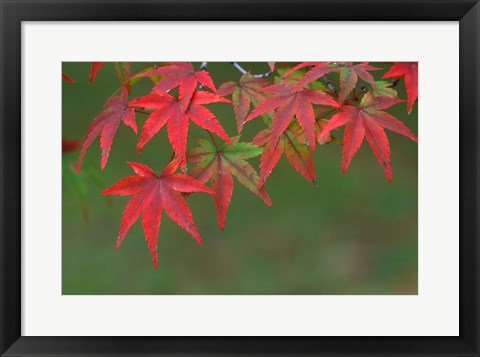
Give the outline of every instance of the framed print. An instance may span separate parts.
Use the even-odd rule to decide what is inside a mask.
[[[477,1],[244,1],[101,1],[2,1],[1,59],[1,317],[0,348],[2,356],[45,355],[341,355],[426,355],[479,356],[478,303],[479,297],[478,244],[479,36],[480,6]]]

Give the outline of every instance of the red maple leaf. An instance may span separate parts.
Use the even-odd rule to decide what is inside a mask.
[[[225,144],[218,147],[208,141],[199,139],[200,147],[189,150],[187,156],[188,162],[195,162],[198,164],[191,170],[190,175],[198,179],[201,183],[205,183],[210,180],[212,189],[217,193],[212,196],[215,204],[220,230],[224,230],[227,211],[232,197],[234,185],[233,176],[237,178],[240,183],[253,193],[262,199],[267,205],[271,206],[271,201],[269,196],[263,187],[259,188],[259,176],[251,165],[246,160],[257,156],[262,153],[262,148],[249,143],[239,142],[235,141],[233,145]]]
[[[166,124],[168,136],[175,153],[184,168],[186,163],[185,156],[187,141],[189,120],[191,120],[199,126],[211,132],[216,134],[227,143],[231,143],[230,139],[221,125],[213,113],[202,105],[218,102],[222,102],[229,103],[230,101],[213,93],[202,91],[195,92],[189,105],[185,108],[180,100],[163,91],[154,88],[151,93],[143,97],[137,98],[131,101],[128,105],[155,110],[149,117],[145,123],[137,146],[139,152],[148,141]]]
[[[227,82],[222,84],[217,91],[217,94],[221,96],[226,96],[232,94],[232,101],[237,123],[238,133],[241,133],[244,122],[249,112],[251,103],[254,105],[261,101],[265,98],[265,94],[256,91],[271,84],[271,81],[264,78],[253,77],[250,73],[245,73],[240,79],[238,83],[234,82]]]
[[[265,129],[257,134],[252,141],[252,144],[260,146],[265,146],[260,161],[260,173],[259,186],[263,186],[271,173],[277,164],[283,153],[293,168],[311,182],[315,184],[316,175],[311,153],[306,144],[300,143],[296,137],[288,130],[283,133],[277,143],[272,153],[270,149],[272,144],[271,135],[272,137],[271,129]]]
[[[314,89],[303,89],[295,91],[289,84],[276,84],[261,89],[258,91],[274,94],[268,97],[258,104],[246,119],[247,122],[260,115],[276,110],[272,124],[272,131],[270,150],[270,154],[273,154],[278,141],[283,133],[288,127],[294,116],[305,132],[307,138],[312,151],[315,151],[315,117],[312,104],[319,104],[337,107],[337,103],[334,99],[324,92]]]
[[[137,128],[135,118],[134,108],[130,108],[127,104],[128,100],[128,93],[126,88],[122,86],[121,95],[119,96],[112,96],[106,103],[103,110],[92,122],[87,129],[77,165],[77,174],[81,167],[84,156],[96,137],[100,135],[100,146],[102,150],[101,168],[103,170],[107,163],[113,140],[121,120],[126,125],[132,128],[135,133],[137,132]]]
[[[172,161],[161,174],[157,175],[154,171],[144,164],[129,162],[136,175],[124,178],[101,193],[107,195],[133,196],[125,207],[120,227],[116,248],[118,248],[132,226],[142,213],[142,224],[149,250],[155,267],[158,268],[158,237],[163,209],[174,222],[175,222],[201,244],[201,237],[195,225],[188,205],[181,193],[204,192],[212,194],[215,192],[193,178],[184,174],[176,173],[179,165],[178,161]]]
[[[214,83],[208,72],[205,70],[195,72],[193,65],[189,62],[173,62],[166,66],[162,66],[140,74],[138,76],[142,77],[163,76],[163,78],[158,81],[155,88],[164,91],[168,91],[178,86],[180,98],[184,106],[187,106],[199,84],[209,88],[214,91],[216,91]]]
[[[391,77],[398,78],[404,78],[407,95],[408,103],[407,101],[408,109],[408,113],[410,114],[413,106],[418,96],[418,62],[398,62],[393,64],[389,71],[383,75],[383,79]]]
[[[91,62],[91,68],[89,78],[89,82],[92,83],[93,83],[97,75],[104,64],[104,62]]]
[[[383,110],[404,101],[399,99],[391,97],[374,97],[370,90],[363,97],[359,107],[355,107],[347,105],[340,107],[341,111],[333,116],[324,127],[319,139],[321,139],[331,131],[341,126],[346,125],[343,142],[342,173],[345,173],[351,161],[363,142],[365,136],[378,161],[383,168],[388,181],[392,181],[393,175],[390,160],[390,148],[389,141],[384,129],[387,129],[410,138],[416,142],[418,141],[417,137],[398,119]]]
[[[337,67],[332,66],[330,62],[302,62],[285,73],[282,77],[283,78],[287,77],[294,72],[302,68],[307,67],[312,67],[300,80],[295,86],[295,89],[302,88],[306,86],[312,82],[318,79],[331,72],[339,71]]]

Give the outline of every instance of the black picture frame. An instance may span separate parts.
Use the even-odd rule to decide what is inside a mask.
[[[0,106],[1,110],[0,131],[1,138],[0,167],[0,216],[1,222],[0,307],[1,311],[0,350],[1,356],[146,355],[196,355],[253,356],[274,355],[413,356],[480,356],[479,347],[479,214],[479,127],[480,5],[477,0],[326,0],[223,0],[122,0],[118,1],[64,0],[0,0],[1,21]],[[21,337],[21,249],[22,217],[21,92],[21,21],[84,21],[159,21],[163,20],[208,21],[278,21],[460,21],[460,270],[460,337]]]

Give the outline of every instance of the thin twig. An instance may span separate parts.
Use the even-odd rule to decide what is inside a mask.
[[[399,79],[395,79],[388,87],[393,88],[399,83]]]
[[[330,91],[336,96],[338,96],[338,93],[334,86],[332,81],[330,80],[324,75],[322,78],[322,79]]]
[[[236,62],[231,62],[232,64],[240,73],[245,74],[248,72],[248,71],[241,66],[241,65]],[[269,71],[264,73],[258,74],[253,74],[252,76],[256,78],[262,78],[270,76],[273,72],[271,71]]]

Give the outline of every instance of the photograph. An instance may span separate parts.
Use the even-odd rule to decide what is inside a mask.
[[[374,61],[330,62],[200,62],[62,62],[61,74],[62,98],[62,204],[61,295],[418,295],[418,80],[419,62],[386,62]]]
[[[480,82],[480,0],[333,1],[328,0],[98,1],[0,1],[3,25],[0,29],[1,72],[0,175],[1,218],[0,251],[0,357],[37,356],[218,356],[233,357],[408,356],[480,357],[480,233]]]

